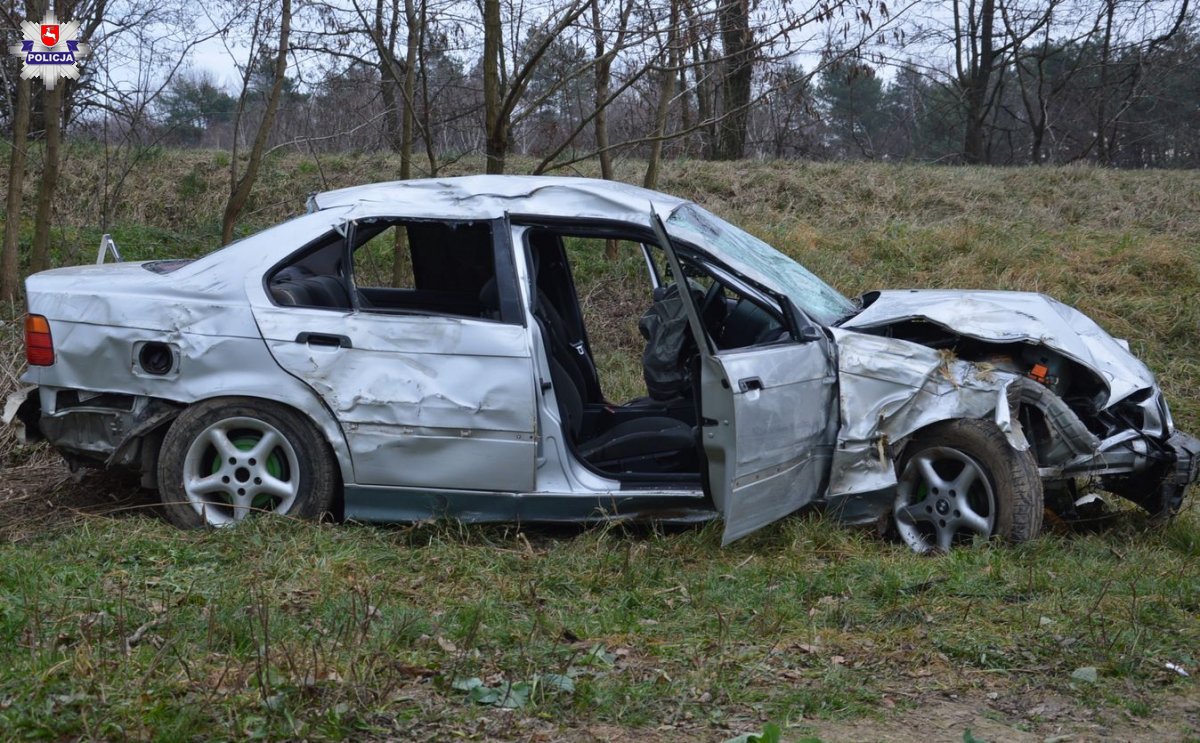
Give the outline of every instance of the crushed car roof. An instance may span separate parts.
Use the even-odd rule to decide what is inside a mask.
[[[309,211],[316,211],[338,206],[363,207],[377,210],[380,206],[393,207],[407,215],[459,219],[495,219],[507,214],[553,217],[598,218],[648,223],[651,206],[665,217],[686,200],[618,182],[577,177],[494,175],[477,175],[458,177],[386,182],[346,188],[316,194],[309,198]]]

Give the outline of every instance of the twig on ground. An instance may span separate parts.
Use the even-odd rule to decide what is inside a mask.
[[[123,653],[128,656],[134,647],[138,645],[149,631],[161,625],[165,622],[165,618],[159,617],[148,621],[140,626],[130,635],[123,640]]]

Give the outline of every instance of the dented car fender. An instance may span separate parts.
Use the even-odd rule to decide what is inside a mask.
[[[230,397],[258,398],[282,404],[301,412],[315,425],[334,451],[344,483],[354,481],[347,443],[334,415],[308,386],[280,369],[261,337],[221,337],[174,330],[109,327],[102,333],[95,332],[89,324],[55,321],[54,327],[60,330],[56,347],[60,362],[51,367],[30,367],[22,381],[37,386],[44,429],[52,420],[99,414],[113,421],[103,427],[104,440],[59,443],[60,447],[115,454],[128,447],[130,440],[149,432],[140,416],[146,401],[165,401],[187,406],[215,398]],[[129,373],[137,360],[130,357],[131,350],[146,342],[162,343],[179,357],[177,368],[163,375]],[[133,404],[105,410],[90,406],[69,408],[60,404],[59,391],[88,390],[135,398]],[[95,439],[99,432],[87,433],[89,429],[64,425],[62,431],[76,431],[78,436]]]
[[[1009,390],[1017,375],[990,369],[911,342],[834,328],[830,329],[837,343],[840,425],[833,455],[828,497],[831,503],[847,496],[889,490],[897,484],[895,461],[908,437],[933,423],[960,418],[993,419],[1015,450],[1025,451],[1030,447],[1010,407]]]

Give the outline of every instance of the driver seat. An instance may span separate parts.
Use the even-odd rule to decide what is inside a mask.
[[[560,361],[561,354],[556,352],[550,355],[551,380],[565,430],[581,458],[598,468],[608,471],[650,473],[681,472],[697,472],[698,466],[696,435],[693,428],[680,420],[664,416],[641,416],[623,421],[599,433],[584,432],[583,428],[584,406],[579,384],[574,379],[575,368]]]

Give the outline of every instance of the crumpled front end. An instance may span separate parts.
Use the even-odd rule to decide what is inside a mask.
[[[963,339],[981,342],[989,349],[1018,347],[1025,349],[1041,347],[1094,375],[1099,406],[1110,406],[1142,390],[1154,387],[1154,376],[1146,366],[1129,351],[1127,344],[1114,338],[1083,313],[1046,295],[1026,292],[970,290],[871,291],[863,296],[864,309],[841,327],[897,337],[937,348],[950,344],[964,346]],[[970,358],[970,353],[958,353],[961,357]]]
[[[841,424],[833,457],[827,503],[844,520],[854,523],[873,521],[887,512],[897,480],[895,461],[909,435],[932,424],[956,418],[980,418],[993,420],[1016,450],[1030,448],[1019,423],[1013,417],[1012,388],[1021,383],[1019,376],[956,359],[951,353],[941,352],[910,342],[849,331],[833,329],[838,351],[839,396]]]
[[[1085,477],[1157,514],[1178,511],[1187,487],[1197,479],[1198,441],[1175,430],[1168,406],[1150,370],[1128,350],[1128,344],[1112,337],[1087,316],[1044,295],[1012,292],[937,290],[864,294],[865,309],[842,326],[837,332],[843,420],[829,495],[831,506],[845,500],[844,513],[853,520],[870,520],[864,503],[885,501],[879,489],[895,485],[893,455],[899,455],[905,437],[932,423],[953,418],[992,418],[1016,448],[1031,450],[1048,493],[1047,505],[1073,507],[1070,501],[1058,505],[1048,498],[1051,492],[1073,493],[1075,480]]]

